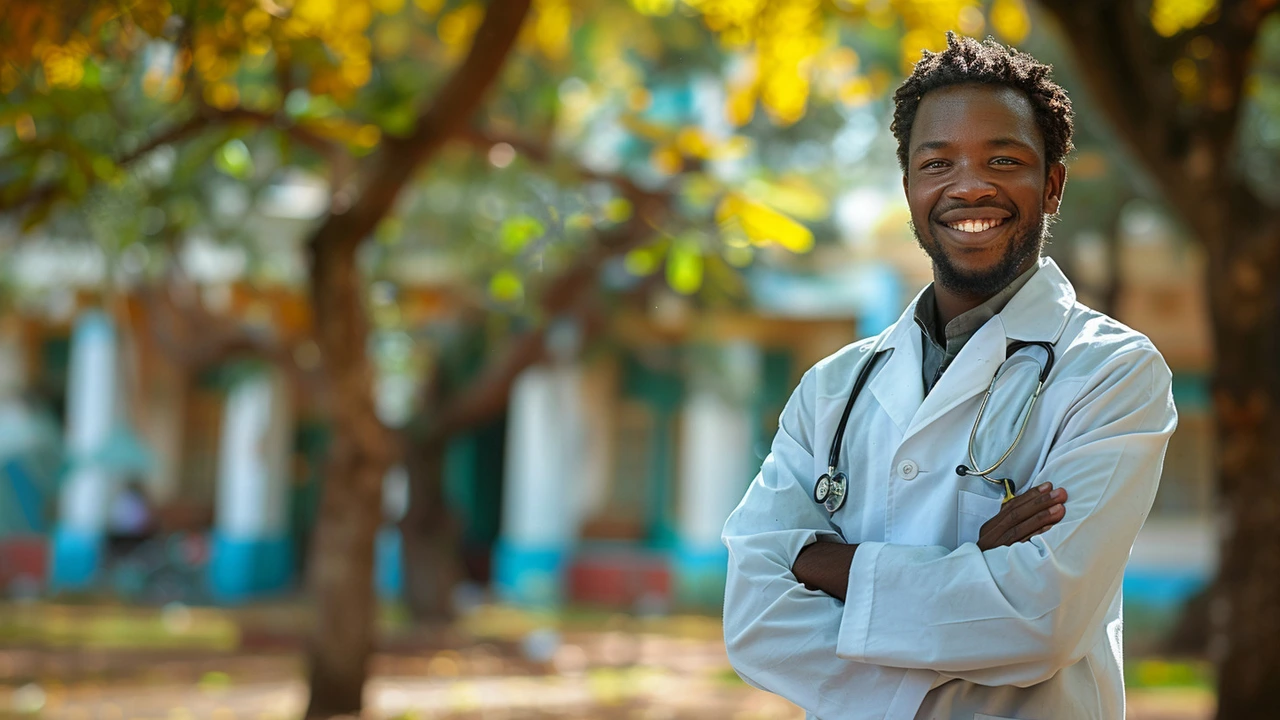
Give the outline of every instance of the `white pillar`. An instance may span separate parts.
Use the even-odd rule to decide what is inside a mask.
[[[683,601],[698,604],[713,604],[721,599],[727,564],[727,553],[720,540],[723,525],[742,497],[745,488],[757,470],[752,465],[751,446],[754,434],[756,398],[759,382],[761,359],[759,349],[745,342],[736,342],[716,349],[710,356],[711,361],[694,373],[683,411],[679,457],[679,544],[675,560],[677,592]]]
[[[92,583],[100,561],[101,545],[114,480],[98,457],[104,450],[119,415],[119,397],[117,341],[114,327],[107,315],[99,311],[90,311],[80,317],[73,332],[68,382],[66,424],[66,448],[72,468],[61,489],[59,520],[53,539],[51,582],[55,588],[82,589]]]
[[[210,568],[210,589],[220,600],[237,601],[285,587],[291,578],[292,556],[288,532],[288,491],[293,425],[287,383],[278,369],[253,372],[235,384],[228,395],[224,411],[219,460],[214,539]]]
[[[580,489],[583,468],[582,425],[582,370],[576,365],[531,368],[521,375],[512,391],[508,427],[502,533],[495,560],[495,578],[499,591],[513,601],[529,604],[556,603],[562,597],[563,571],[578,533],[582,502]]]
[[[749,463],[751,448],[752,432],[749,408],[731,402],[712,390],[694,389],[683,410],[682,441],[679,464],[680,491],[679,502],[679,527],[682,544],[691,549],[717,551],[721,548],[720,535],[729,514],[741,499],[743,488],[754,472]]]

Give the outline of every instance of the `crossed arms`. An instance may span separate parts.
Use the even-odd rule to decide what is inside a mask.
[[[1154,498],[1163,451],[1176,423],[1168,371],[1154,349],[1142,347],[1112,356],[1080,386],[1040,474],[1071,490],[1072,511],[1036,527],[1038,513],[1065,502],[1065,495],[1024,493],[1024,518],[1011,503],[983,529],[985,547],[967,543],[954,551],[940,546],[917,547],[874,542],[846,546],[825,511],[808,496],[805,484],[813,467],[815,380],[809,372],[784,410],[770,456],[725,527],[723,539],[731,554],[724,615],[726,642],[733,667],[750,683],[784,696],[817,715],[833,714],[902,681],[909,671],[926,671],[985,685],[1027,686],[1041,682],[1082,657],[1088,650],[1117,591],[1128,552]],[[1019,522],[991,536],[996,520],[1006,524],[1017,516]]]

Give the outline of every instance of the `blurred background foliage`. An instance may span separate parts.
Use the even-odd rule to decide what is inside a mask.
[[[1188,239],[1205,235],[1186,196],[1168,192],[1169,172],[1134,150],[1133,133],[1117,133],[1112,109],[1076,88],[1091,71],[1070,53],[1088,45],[1078,28],[1052,23],[1070,3],[997,0],[532,0],[516,41],[474,118],[469,107],[441,149],[422,162],[358,243],[359,313],[366,313],[372,336],[351,335],[351,347],[373,346],[377,369],[410,378],[387,425],[411,431],[439,408],[431,406],[433,372],[450,372],[453,393],[479,395],[463,381],[489,368],[519,370],[495,350],[540,327],[554,345],[553,320],[574,305],[561,300],[578,283],[603,292],[590,300],[605,309],[660,290],[682,296],[698,308],[744,308],[750,301],[746,279],[754,267],[813,264],[818,250],[869,234],[909,242],[905,212],[893,194],[901,178],[887,136],[892,90],[925,49],[942,49],[948,29],[1014,44],[1054,64],[1077,104],[1077,152],[1071,159],[1068,205],[1050,250],[1070,272],[1077,237],[1102,238],[1102,253],[1115,253],[1116,229],[1141,201]],[[469,56],[482,52],[486,4],[456,0],[8,0],[0,27],[0,209],[15,225],[14,244],[37,238],[94,242],[106,258],[106,288],[166,285],[186,278],[186,266],[229,245],[244,251],[231,271],[263,286],[317,286],[308,303],[328,292],[307,256],[320,229],[364,206],[377,171],[430,131],[431,106]],[[1171,87],[1170,123],[1209,128],[1216,117],[1233,117],[1226,159],[1198,156],[1193,133],[1171,133],[1167,146],[1190,175],[1198,165],[1232,168],[1252,194],[1273,205],[1280,200],[1280,26],[1272,1],[1156,0],[1122,5],[1165,44],[1149,56],[1150,87]],[[424,279],[448,287],[464,321],[444,330],[416,327],[402,288]],[[1205,30],[1246,9],[1258,21],[1240,94],[1221,77],[1234,56]],[[285,351],[289,361],[305,368],[332,359],[331,347],[309,340]],[[1117,265],[1096,294],[1107,310],[1120,291]],[[11,266],[0,273],[7,293],[23,284]],[[512,12],[520,2],[489,5]]]

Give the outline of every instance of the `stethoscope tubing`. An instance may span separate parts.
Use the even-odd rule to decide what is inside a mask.
[[[1011,483],[1003,479],[994,479],[988,476],[999,468],[1012,454],[1022,439],[1038,399],[1056,360],[1053,343],[1046,341],[1013,341],[1007,346],[1005,359],[997,369],[984,395],[968,439],[967,450],[970,466],[961,465],[957,469],[957,474],[978,476],[989,482],[1003,487],[1006,492],[1005,502],[1012,497]],[[1000,375],[1000,369],[1016,352],[1028,347],[1038,347],[1044,350],[1047,358],[1040,370],[1036,387],[1032,394],[1013,442],[995,463],[985,470],[969,469],[978,465],[975,455],[976,437],[980,423]],[[837,510],[843,503],[843,474],[836,471],[843,439],[851,412],[861,391],[880,352],[880,344],[877,343],[860,369],[847,400],[833,437],[828,457],[828,473],[819,480],[827,479],[840,484],[840,500],[834,505]]]

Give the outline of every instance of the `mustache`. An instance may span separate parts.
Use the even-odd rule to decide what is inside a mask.
[[[1019,214],[1015,207],[994,202],[965,203],[961,202],[936,207],[929,213],[929,219],[933,222],[939,222],[938,218],[945,213],[955,210],[964,210],[985,208],[1001,210],[1008,213],[1011,219],[1016,218]]]

